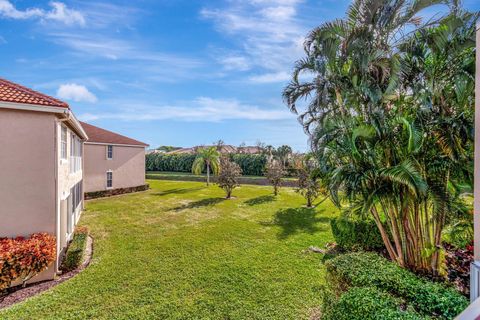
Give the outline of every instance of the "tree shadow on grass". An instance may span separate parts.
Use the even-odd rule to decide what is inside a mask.
[[[226,200],[225,198],[215,197],[217,198],[209,198],[191,202],[190,203],[175,207],[170,210],[173,211],[178,211],[188,209],[200,208],[201,207],[213,206],[217,204]]]
[[[253,206],[258,205],[269,202],[275,201],[277,199],[272,195],[263,195],[265,196],[261,196],[254,198],[250,199],[244,202],[246,204],[249,206]]]
[[[153,193],[153,195],[160,196],[166,196],[174,194],[183,194],[200,190],[203,188],[201,187],[193,187],[191,188],[177,188],[165,190],[157,193]]]
[[[278,236],[279,239],[285,239],[288,237],[297,233],[304,233],[313,234],[324,229],[321,225],[329,222],[331,218],[323,217],[316,217],[324,210],[317,211],[313,208],[307,208],[303,207],[301,208],[288,208],[277,211],[272,221],[266,222],[261,222],[262,225],[267,226],[280,226],[282,229]]]

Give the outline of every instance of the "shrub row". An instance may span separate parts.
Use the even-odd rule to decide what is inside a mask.
[[[399,299],[374,287],[352,287],[337,300],[331,299],[332,295],[326,295],[325,298],[328,302],[324,306],[328,305],[323,315],[322,320],[344,320],[387,319],[411,320],[426,319],[413,310],[402,310],[402,301]]]
[[[47,269],[50,264],[56,259],[56,241],[55,237],[46,233],[37,233],[32,235],[27,239],[19,237],[13,239],[5,238],[0,238],[0,291],[9,287],[13,281],[20,279],[25,284],[31,278],[37,274]]]
[[[71,271],[79,267],[82,263],[86,248],[87,240],[89,233],[87,227],[77,227],[74,233],[73,238],[68,247],[66,252],[60,269],[65,272]]]
[[[84,194],[85,200],[106,197],[123,194],[137,192],[144,191],[149,189],[149,184],[144,184],[146,185],[135,186],[137,187],[120,188],[91,192],[87,192]]]
[[[367,251],[378,250],[384,248],[384,244],[379,231],[374,221],[372,220],[365,220],[351,219],[344,217],[338,217],[331,220],[331,226],[333,235],[338,246],[342,249],[350,251],[363,250]]]
[[[181,172],[191,172],[193,163],[196,157],[196,154],[168,154],[152,153],[146,155],[146,171],[158,171]],[[266,155],[260,154],[229,154],[230,160],[238,164],[241,168],[244,175],[254,175],[259,176],[263,175],[267,159]]]
[[[404,299],[410,304],[419,312],[425,315],[445,319],[453,318],[464,310],[468,305],[467,299],[454,289],[443,284],[433,282],[417,276],[411,272],[398,266],[394,263],[374,253],[357,252],[341,255],[327,262],[326,265],[329,279],[338,293],[352,287],[373,287],[398,297]]]

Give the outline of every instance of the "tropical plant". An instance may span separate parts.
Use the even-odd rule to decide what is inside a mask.
[[[417,271],[439,275],[443,273],[443,250],[441,244],[442,230],[448,222],[462,214],[464,207],[454,191],[460,183],[471,181],[473,104],[474,42],[476,15],[462,11],[456,0],[449,3],[451,11],[444,17],[436,17],[424,23],[418,15],[419,11],[443,1],[397,1],[355,0],[349,9],[346,18],[326,23],[311,32],[305,42],[306,57],[296,63],[292,82],[284,89],[284,99],[291,110],[299,115],[299,119],[309,135],[321,175],[328,187],[331,198],[335,204],[349,213],[374,218],[391,259],[400,265]],[[297,101],[304,98],[309,99],[305,110],[297,110]],[[312,75],[311,80],[301,81],[299,75],[306,72]]]
[[[276,160],[272,160],[267,163],[265,170],[265,173],[266,177],[269,181],[273,187],[274,191],[274,195],[277,196],[282,183],[282,178],[284,177],[285,173],[283,165],[278,161]]]
[[[277,157],[281,162],[284,168],[285,167],[286,167],[289,157],[292,153],[293,151],[291,147],[287,145],[282,145],[276,149],[275,154]]]
[[[192,172],[197,175],[201,174],[205,167],[206,167],[207,178],[206,182],[208,187],[210,183],[210,169],[212,169],[213,174],[216,175],[218,174],[220,167],[220,153],[218,152],[216,147],[209,147],[207,148],[199,148],[195,159],[192,166]]]
[[[238,179],[241,175],[242,171],[239,165],[231,161],[226,157],[222,157],[220,161],[220,172],[218,178],[218,183],[219,187],[223,189],[226,193],[226,198],[230,200],[233,189],[239,186]]]

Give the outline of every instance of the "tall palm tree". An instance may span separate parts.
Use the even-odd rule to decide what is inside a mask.
[[[207,187],[210,183],[210,168],[215,176],[218,174],[220,169],[220,154],[216,147],[208,147],[206,148],[200,148],[197,152],[197,156],[193,163],[192,170],[193,173],[198,175],[202,173],[203,169],[206,167],[207,179]]]
[[[374,219],[380,231],[390,257],[401,266],[438,275],[441,271],[441,233],[449,218],[459,213],[460,206],[451,190],[458,182],[467,180],[472,159],[473,88],[475,16],[461,11],[456,1],[451,1],[451,12],[446,16],[423,23],[417,15],[419,11],[434,4],[449,2],[430,0],[355,0],[349,9],[346,18],[324,24],[310,33],[305,42],[306,57],[296,64],[291,83],[284,89],[284,99],[290,109],[299,115],[299,119],[310,136],[312,148],[316,155],[321,173],[329,187],[331,199],[341,208],[354,214],[367,215]],[[304,111],[297,109],[297,101],[307,98],[307,106]],[[311,75],[308,81],[301,81],[299,75],[306,72]]]

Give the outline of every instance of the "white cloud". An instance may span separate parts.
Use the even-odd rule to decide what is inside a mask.
[[[230,71],[230,70],[237,71],[245,71],[250,69],[250,63],[247,58],[243,56],[239,56],[232,55],[230,56],[220,57],[219,61],[224,67],[224,69]]]
[[[0,0],[0,16],[13,19],[24,19],[37,18],[46,21],[50,20],[51,21],[61,22],[67,25],[85,25],[85,19],[81,12],[76,10],[70,9],[63,3],[54,1],[50,2],[51,10],[46,11],[39,8],[28,8],[24,10],[18,10],[9,0]]]
[[[78,11],[71,9],[67,8],[65,4],[61,2],[50,2],[50,6],[52,6],[52,10],[45,13],[44,19],[51,20],[62,22],[68,25],[73,25],[77,24],[81,25],[85,25],[85,19],[83,15]]]
[[[249,77],[249,80],[255,83],[271,83],[288,81],[291,77],[291,75],[287,72],[280,71],[282,72],[269,73],[258,75],[253,76]]]
[[[266,74],[252,75],[251,80],[257,83],[272,82],[282,82],[288,79],[285,75],[289,73],[293,64],[303,53],[302,43],[308,30],[305,23],[297,18],[298,6],[303,1],[293,0],[251,0],[247,1],[233,0],[224,9],[202,9],[200,13],[202,17],[212,20],[221,32],[231,36],[232,40],[242,49],[241,55],[246,57],[251,64],[251,68],[255,67]]]
[[[62,99],[71,100],[78,102],[87,102],[94,103],[97,101],[97,97],[84,86],[73,83],[66,84],[61,84],[57,91],[57,96]]]
[[[128,121],[174,120],[178,121],[217,122],[227,120],[274,120],[291,119],[293,115],[282,107],[275,109],[271,109],[261,108],[254,105],[244,104],[235,99],[216,99],[208,97],[199,97],[180,106],[170,106],[140,105],[133,103],[124,104],[124,108],[115,104],[122,110],[118,112],[92,114],[90,113],[83,114],[78,117],[85,121],[89,121],[101,119],[114,119]]]

